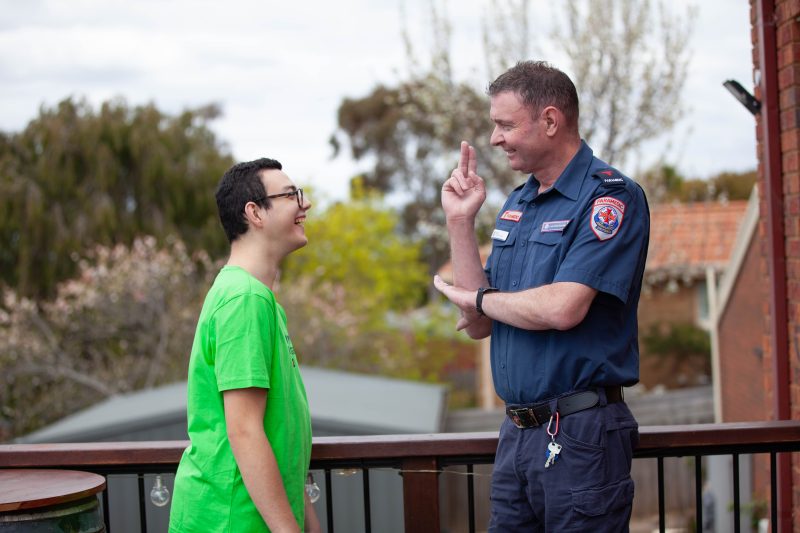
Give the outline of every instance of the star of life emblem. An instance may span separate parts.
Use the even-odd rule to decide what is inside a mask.
[[[619,230],[624,216],[625,207],[624,203],[612,197],[602,197],[595,200],[590,220],[590,227],[599,240],[604,241],[609,239],[615,236]]]

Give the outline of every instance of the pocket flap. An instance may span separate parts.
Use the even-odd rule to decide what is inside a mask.
[[[562,239],[562,232],[546,232],[534,231],[529,238],[529,240],[537,243],[552,246],[558,244]]]

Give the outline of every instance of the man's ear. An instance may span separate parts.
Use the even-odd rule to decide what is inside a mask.
[[[563,114],[558,109],[553,106],[547,106],[542,113],[542,119],[545,124],[545,134],[551,137],[556,135],[563,120]]]
[[[244,215],[247,221],[249,226],[259,228],[263,226],[264,222],[263,213],[261,207],[257,203],[251,201],[246,203],[244,210]]]

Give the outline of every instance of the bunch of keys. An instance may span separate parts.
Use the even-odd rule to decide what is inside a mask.
[[[559,414],[557,410],[554,416],[555,416],[556,423],[555,430],[551,432],[551,428],[553,420],[553,415],[551,417],[546,430],[551,439],[551,440],[548,444],[546,456],[545,468],[548,468],[554,464],[557,459],[562,447],[561,445],[555,442],[555,437],[558,432],[559,424]]]

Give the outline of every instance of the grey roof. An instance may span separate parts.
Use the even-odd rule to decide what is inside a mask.
[[[316,368],[304,367],[303,372],[312,418],[312,426],[324,430],[330,424],[349,431],[338,435],[347,434],[436,433],[443,430],[446,405],[446,386],[375,376],[370,376]]]
[[[46,427],[18,439],[17,442],[29,443],[60,442],[105,441],[116,435],[141,431],[149,427],[179,422],[186,423],[186,407],[187,387],[185,381],[110,397],[90,407],[72,414]]]
[[[302,372],[309,400],[314,435],[344,435],[410,433],[435,433],[443,430],[446,402],[446,386],[437,384],[430,384],[309,367],[303,367]],[[109,398],[17,440],[26,443],[128,440],[158,440],[170,438],[185,438],[187,389],[185,381]],[[180,428],[181,433],[161,436],[151,430],[159,426]],[[155,435],[144,439],[136,437],[144,434]]]

